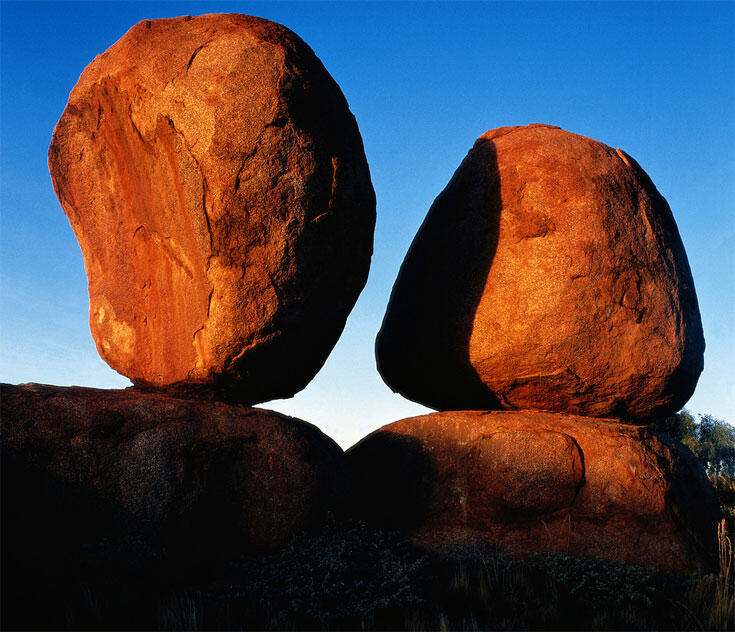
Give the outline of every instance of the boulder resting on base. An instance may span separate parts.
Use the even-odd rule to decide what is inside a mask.
[[[89,283],[90,327],[101,357],[113,368],[140,386],[186,396],[216,397],[247,405],[294,395],[316,375],[338,339],[369,273],[375,218],[375,197],[357,124],[340,89],[308,45],[286,27],[263,19],[237,14],[214,14],[142,21],[91,62],[83,72],[54,131],[48,162],[55,191],[80,243]]]
[[[376,344],[377,366],[386,384],[409,399],[439,410],[537,409],[596,417],[614,417],[642,423],[677,412],[691,396],[703,367],[704,340],[695,290],[687,258],[670,208],[642,168],[623,151],[549,125],[497,128],[481,136],[433,203],[406,256],[396,280]]]

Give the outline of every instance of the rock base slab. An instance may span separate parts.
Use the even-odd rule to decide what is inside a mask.
[[[553,551],[684,572],[708,568],[714,563],[716,526],[719,512],[711,485],[696,458],[683,447],[639,427],[569,415],[525,411],[499,412],[462,411],[433,414],[402,420],[383,427],[350,449],[346,455],[353,486],[352,509],[355,516],[373,526],[410,532],[419,542],[435,549],[448,549],[466,542],[486,542],[518,554]]]
[[[2,421],[3,506],[3,552],[63,549],[71,551],[105,539],[119,543],[144,541],[152,547],[174,554],[184,553],[186,559],[268,552],[285,545],[297,533],[322,529],[344,494],[343,454],[340,447],[311,424],[273,412],[218,403],[189,401],[129,390],[114,391],[30,384],[17,386],[3,385],[0,390],[0,417]]]

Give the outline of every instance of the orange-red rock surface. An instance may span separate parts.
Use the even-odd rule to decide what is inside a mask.
[[[468,541],[485,541],[519,554],[548,550],[686,572],[712,565],[716,549],[714,540],[719,512],[712,488],[701,465],[689,451],[663,437],[654,436],[645,428],[576,416],[525,411],[503,412],[462,411],[439,413],[394,422],[369,435],[346,453],[352,480],[352,503],[355,516],[377,527],[408,530],[423,544],[440,549]]]
[[[248,404],[291,395],[305,386],[324,362],[344,327],[345,320],[366,280],[370,262],[376,203],[359,131],[341,91],[309,47],[286,27],[251,16],[225,14],[142,21],[85,68],[55,129],[48,157],[55,190],[79,240],[89,281],[91,330],[102,358],[137,384],[188,393],[220,391],[220,395]]]
[[[624,152],[549,125],[493,129],[479,138],[429,212],[412,245],[399,273],[376,345],[378,367],[387,384],[410,399],[440,410],[465,409],[537,409],[639,420],[676,412],[691,396],[703,366],[704,341],[694,286],[686,256],[669,206],[640,166]]]
[[[111,539],[124,544],[140,538],[171,553],[180,552],[183,559],[206,559],[208,555],[236,556],[242,552],[269,552],[288,543],[295,534],[323,529],[328,515],[340,504],[345,484],[342,449],[315,427],[303,421],[266,410],[245,408],[222,403],[186,400],[128,389],[119,391],[26,384],[0,387],[0,422],[2,426],[3,504],[4,551],[17,551],[22,557],[56,542],[61,548]]]

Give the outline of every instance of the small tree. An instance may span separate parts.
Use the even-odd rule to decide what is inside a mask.
[[[735,427],[709,414],[699,415],[698,422],[688,410],[683,410],[665,419],[655,422],[651,426],[655,431],[667,433],[673,438],[678,440],[689,448],[702,463],[708,473],[712,475],[727,475],[735,478]]]
[[[694,416],[685,409],[682,410],[664,419],[657,421],[652,424],[653,429],[658,432],[664,432],[668,434],[673,438],[681,442],[694,451],[693,446],[696,442],[696,428]]]
[[[725,474],[731,477],[735,476],[735,428],[721,420],[717,419],[710,415],[701,415],[697,428],[698,450],[697,456],[703,463],[708,472],[716,475]]]

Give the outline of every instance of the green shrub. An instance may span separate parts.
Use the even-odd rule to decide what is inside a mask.
[[[685,409],[667,418],[656,421],[648,427],[657,432],[662,432],[679,441],[691,450],[703,465],[709,475],[726,475],[730,477],[735,477],[735,427],[709,414],[699,415],[699,420],[695,420],[693,415]]]

